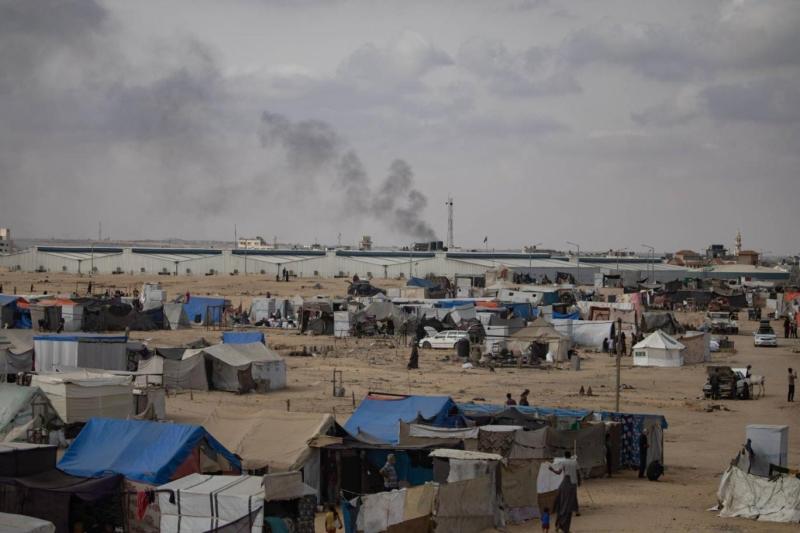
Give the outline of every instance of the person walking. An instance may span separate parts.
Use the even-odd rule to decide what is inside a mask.
[[[577,494],[577,489],[580,482],[577,459],[573,458],[570,451],[564,451],[564,458],[557,458],[553,461],[553,465],[548,469],[555,474],[563,474],[563,479],[559,487],[554,506],[556,514],[556,529],[565,533],[569,533],[571,526],[572,515],[580,516]]]
[[[395,466],[396,459],[394,454],[388,454],[386,463],[380,470],[379,472],[383,478],[385,490],[389,491],[397,489],[399,487],[399,483],[397,473]]]
[[[789,337],[790,339],[791,329],[791,322],[788,316],[786,316],[784,322],[784,337],[788,339]]]
[[[418,344],[416,338],[412,345],[411,353],[408,361],[407,368],[408,370],[415,369],[419,369],[419,357]]]
[[[788,370],[788,391],[787,402],[794,402],[795,390],[795,385],[798,377],[797,372],[790,368]]]
[[[511,393],[507,393],[505,405],[508,406],[516,406],[517,402],[513,399]]]
[[[720,386],[718,370],[715,367],[709,379],[711,387],[711,400],[720,400]]]
[[[638,477],[642,479],[645,475],[645,471],[647,467],[647,458],[649,445],[648,440],[647,429],[644,429],[641,434],[639,438],[639,472]]]
[[[528,397],[530,392],[529,389],[525,389],[522,393],[520,397],[519,404],[521,406],[529,406],[529,404]]]

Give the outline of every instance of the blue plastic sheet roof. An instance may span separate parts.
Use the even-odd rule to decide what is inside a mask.
[[[603,420],[614,420],[624,415],[636,417],[659,418],[662,429],[668,429],[668,424],[666,418],[662,415],[631,413],[619,413],[608,411],[597,411],[578,409],[570,409],[534,406],[513,406],[521,413],[544,417],[549,416],[576,418],[582,418],[593,412],[598,412]],[[465,417],[469,418],[472,416],[487,416],[507,410],[508,406],[502,405],[463,403],[459,403],[458,407]]]
[[[33,336],[33,340],[45,341],[62,342],[92,341],[107,342],[128,342],[128,337],[124,335],[108,335],[93,333],[83,333],[77,332],[75,333],[64,334],[54,333],[37,335]]]
[[[214,450],[226,458],[233,467],[241,468],[241,461],[217,441],[201,426],[133,420],[117,420],[93,418],[87,423],[58,464],[58,468],[68,474],[81,477],[99,477],[109,473],[121,474],[132,480],[150,484],[159,485],[169,482],[175,472],[203,440]]]
[[[225,344],[241,344],[260,343],[265,344],[265,336],[263,332],[259,331],[249,331],[243,332],[229,331],[227,332],[223,332],[222,337],[222,342]]]
[[[438,287],[438,284],[430,280],[422,278],[414,277],[410,277],[407,282],[407,286],[412,287],[420,287],[428,289],[432,289],[433,288]]]
[[[344,427],[346,431],[356,438],[360,432],[388,444],[397,444],[399,440],[399,421],[412,422],[419,416],[423,417],[429,424],[440,427],[457,427],[462,425],[462,416],[455,403],[449,396],[384,396],[376,394],[367,396],[359,405],[348,420]]]
[[[224,306],[225,302],[225,298],[215,298],[190,295],[189,302],[184,303],[184,309],[189,321],[194,323],[197,316],[200,315],[200,323],[206,322],[208,308],[212,307],[210,319],[212,323],[217,323],[221,321],[222,315],[220,306]]]
[[[19,298],[19,297],[14,295],[10,295],[0,294],[0,306],[5,306],[11,303],[15,303]]]

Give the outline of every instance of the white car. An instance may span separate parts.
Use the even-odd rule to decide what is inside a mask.
[[[458,341],[464,338],[467,338],[468,334],[466,331],[452,330],[448,330],[439,332],[432,336],[426,337],[420,340],[418,344],[420,347],[428,349],[432,348],[437,349],[453,349]]]
[[[777,347],[777,337],[768,320],[761,320],[759,329],[754,334],[754,346],[758,347],[760,346]]]

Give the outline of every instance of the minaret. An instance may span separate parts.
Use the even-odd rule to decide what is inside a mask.
[[[742,239],[740,231],[737,230],[737,233],[735,241],[735,254],[738,258],[742,250]]]

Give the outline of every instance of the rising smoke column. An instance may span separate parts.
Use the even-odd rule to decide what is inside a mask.
[[[356,151],[348,146],[346,141],[327,122],[315,120],[293,122],[285,116],[265,110],[262,114],[259,136],[264,148],[280,147],[283,151],[290,169],[304,178],[332,169],[336,175],[336,184],[344,195],[342,214],[348,217],[368,217],[381,222],[394,231],[423,240],[436,240],[436,234],[430,225],[420,217],[428,202],[427,197],[414,186],[414,176],[410,165],[402,159],[396,159],[391,164],[386,178],[376,190],[372,190],[368,175]]]

